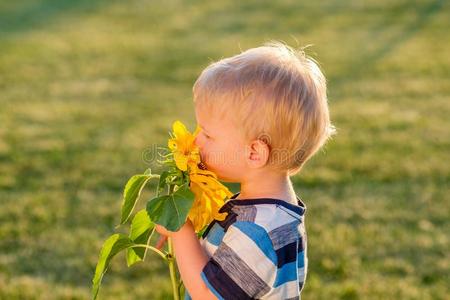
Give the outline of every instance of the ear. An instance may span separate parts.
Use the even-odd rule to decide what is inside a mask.
[[[247,146],[246,161],[250,168],[255,168],[253,169],[260,168],[264,166],[265,166],[268,160],[270,152],[270,148],[269,147],[264,141],[260,140],[254,140],[248,145]]]

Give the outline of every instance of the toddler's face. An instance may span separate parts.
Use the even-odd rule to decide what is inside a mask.
[[[245,142],[242,134],[231,119],[227,117],[220,119],[204,108],[196,107],[195,111],[197,122],[201,129],[195,141],[200,150],[201,158],[207,169],[216,173],[219,179],[226,182],[239,182],[243,174],[245,174],[247,167],[245,163]]]

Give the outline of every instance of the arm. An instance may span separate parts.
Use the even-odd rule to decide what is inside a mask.
[[[199,241],[196,235],[191,222],[189,220],[176,232],[167,231],[164,227],[157,225],[156,230],[161,234],[167,235],[172,238],[177,264],[184,284],[192,299],[210,299],[215,300],[217,299],[214,294],[210,291],[202,279],[200,275],[204,267],[207,263],[209,259],[201,246]]]

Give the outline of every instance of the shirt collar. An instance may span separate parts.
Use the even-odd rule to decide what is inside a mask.
[[[305,211],[306,211],[306,207],[302,200],[296,195],[297,201],[297,205],[292,204],[280,199],[270,198],[263,198],[241,199],[235,199],[240,193],[238,192],[231,197],[219,210],[220,213],[226,212],[230,212],[234,206],[247,206],[251,205],[270,204],[276,204],[288,209],[300,216],[304,215]]]

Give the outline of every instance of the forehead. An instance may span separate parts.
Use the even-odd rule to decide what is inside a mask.
[[[227,119],[222,116],[220,116],[218,112],[207,107],[203,107],[197,106],[195,109],[195,111],[197,122],[204,130],[212,129],[219,126],[223,126],[223,123],[228,121]]]
[[[207,107],[196,107],[195,111],[197,122],[201,128],[210,133],[214,133],[233,134],[235,135],[240,133],[236,125],[236,123],[233,117],[226,113],[221,113],[220,111],[208,109]]]

